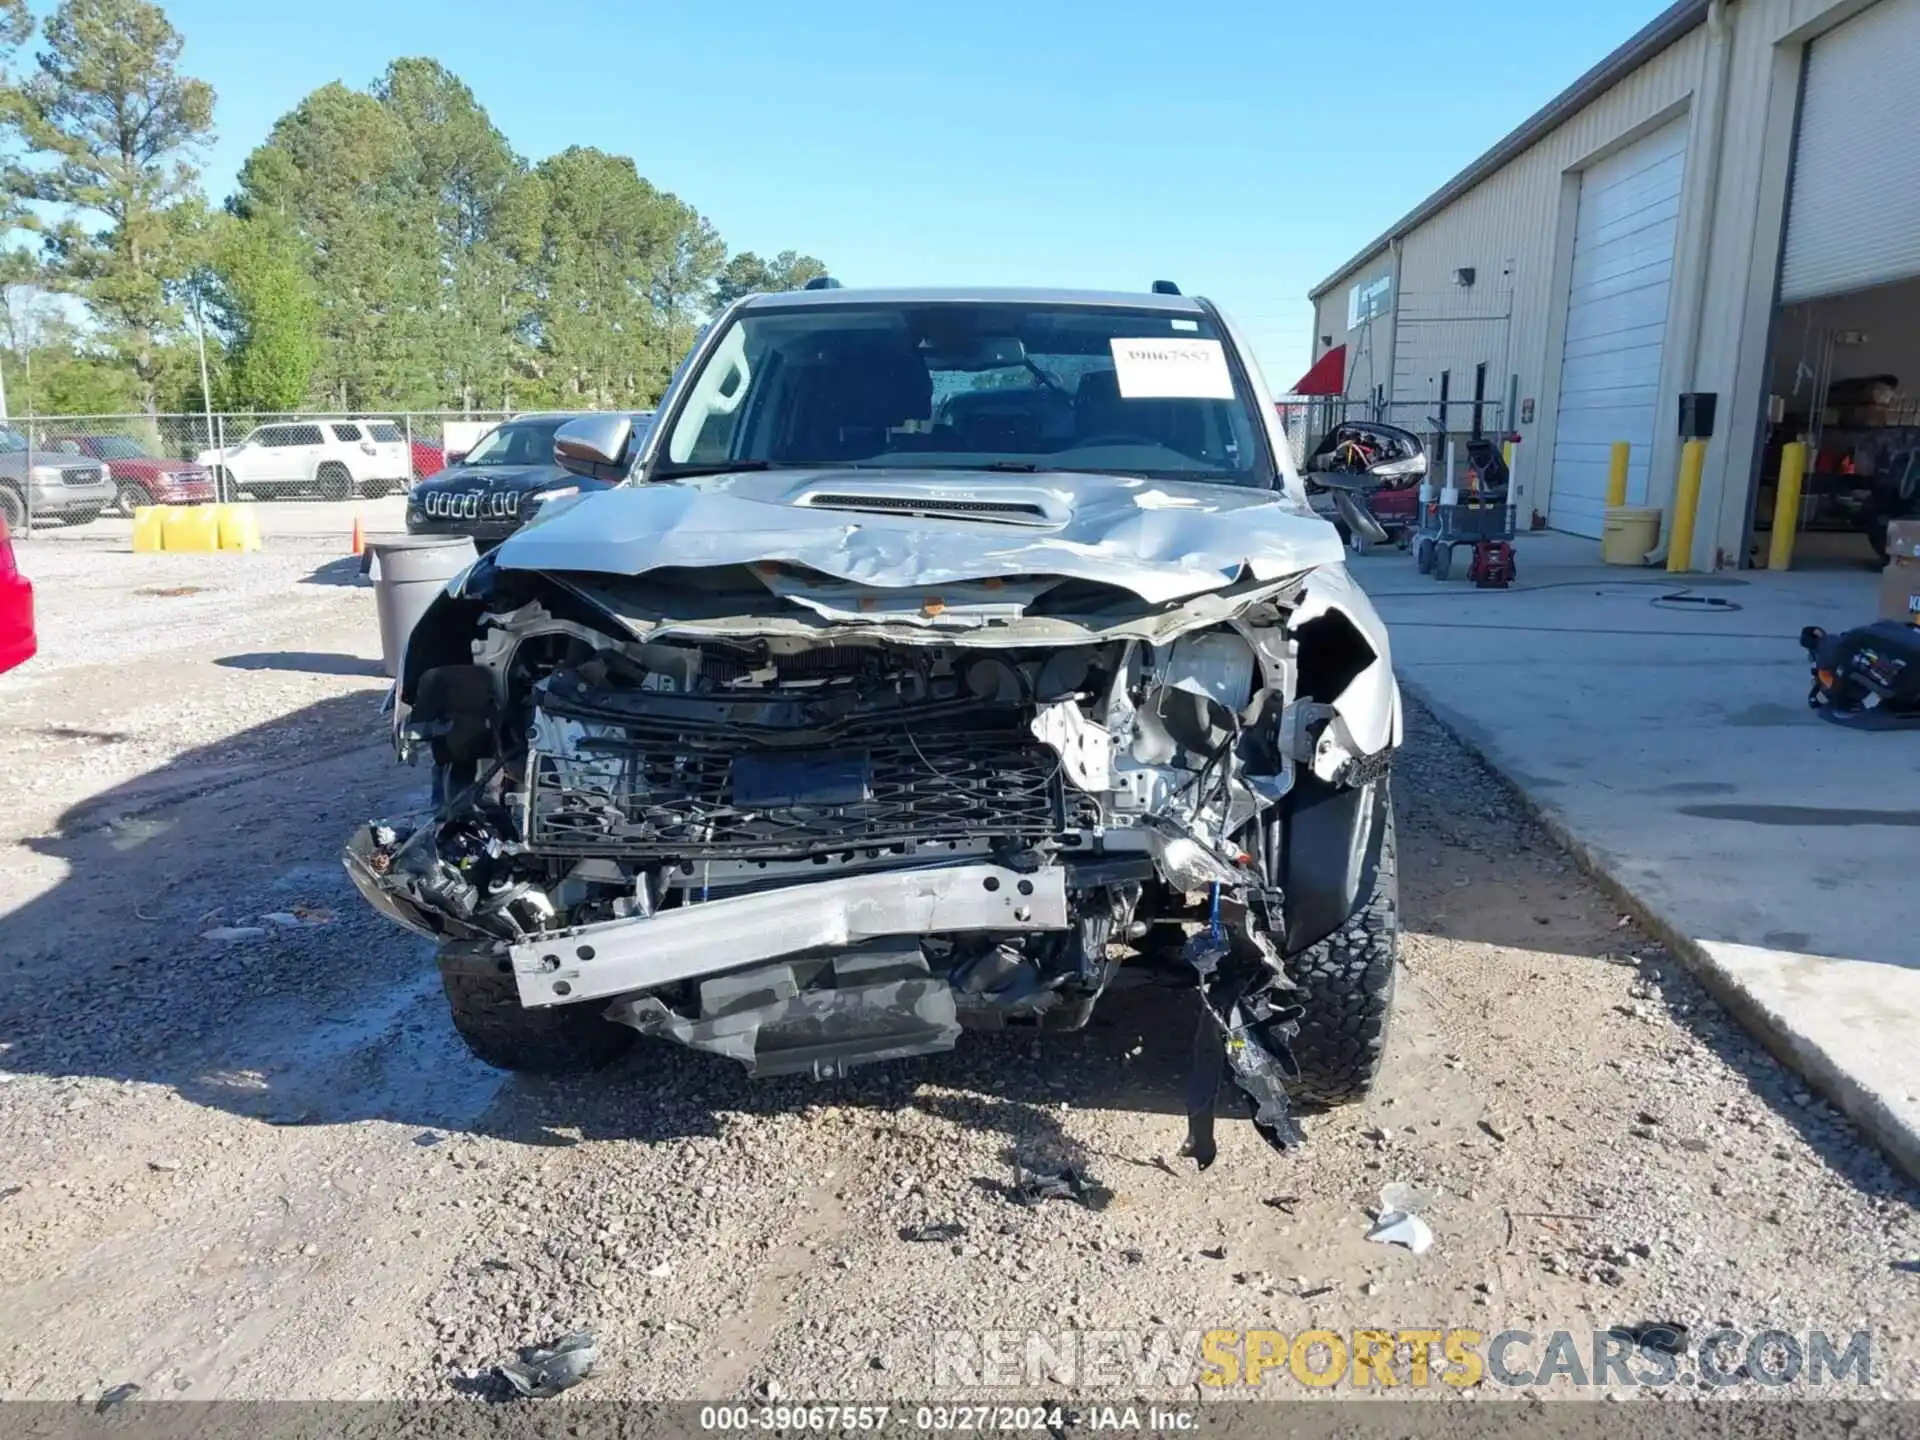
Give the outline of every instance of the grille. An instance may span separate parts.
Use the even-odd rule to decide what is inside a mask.
[[[71,485],[89,485],[97,483],[102,477],[103,472],[89,467],[71,467],[61,470],[61,477],[64,483]]]
[[[611,723],[542,720],[535,731],[552,742],[565,730],[565,749],[533,750],[528,840],[537,851],[570,855],[697,860],[704,858],[795,858],[853,848],[956,839],[1046,837],[1062,830],[1064,798],[1057,755],[1019,730],[948,726],[843,729],[831,742],[832,759],[844,770],[849,755],[864,761],[864,797],[849,803],[802,803],[752,809],[737,802],[734,758],[804,758],[808,752],[682,735],[669,737]]]
[[[958,500],[926,497],[852,495],[848,494],[816,494],[807,501],[809,507],[911,514],[921,516],[944,516],[1041,525],[1052,523],[1046,511],[1038,504],[1019,502]]]

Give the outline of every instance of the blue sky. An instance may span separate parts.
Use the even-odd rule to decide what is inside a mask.
[[[1312,323],[1305,291],[1649,19],[1662,0],[1460,0],[1444,8],[1408,0],[1307,4],[1297,0],[975,0],[961,7],[874,0],[655,4],[586,0],[539,6],[495,0],[331,0],[325,5],[260,5],[229,0],[161,0],[186,40],[185,67],[217,87],[219,139],[206,158],[208,190],[221,199],[245,155],[305,92],[334,79],[362,87],[394,56],[430,54],[468,81],[515,148],[534,160],[578,142],[633,155],[643,174],[703,210],[734,249],[798,248],[821,256],[846,283],[1031,283],[1140,289],[1161,276],[1216,299],[1250,329],[1272,384],[1286,386],[1306,364]]]

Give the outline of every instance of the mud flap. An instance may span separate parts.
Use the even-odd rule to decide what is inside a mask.
[[[1378,868],[1389,809],[1386,776],[1375,776],[1340,789],[1303,776],[1283,815],[1284,834],[1280,839],[1281,886],[1286,898],[1285,952],[1290,956],[1302,953],[1344,926],[1371,889]]]

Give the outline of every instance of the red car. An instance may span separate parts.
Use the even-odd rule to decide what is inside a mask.
[[[140,506],[205,503],[218,499],[212,475],[207,469],[191,461],[165,459],[148,455],[134,439],[121,435],[84,435],[73,438],[80,452],[104,462],[116,485],[115,512],[128,515]]]
[[[0,518],[0,672],[12,669],[33,656],[37,648],[31,583],[19,572],[9,531],[4,518]]]
[[[440,472],[447,465],[442,449],[424,440],[416,439],[411,442],[411,458],[413,474],[416,480],[425,479]]]

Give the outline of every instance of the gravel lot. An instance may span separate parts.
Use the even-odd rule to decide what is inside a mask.
[[[423,947],[359,905],[334,858],[352,824],[424,797],[424,773],[394,768],[384,744],[371,598],[320,523],[247,557],[130,556],[104,530],[23,547],[43,607],[42,658],[0,682],[0,772],[7,776],[0,921],[0,1398],[85,1399],[130,1382],[146,1397],[422,1397],[497,1394],[492,1367],[520,1346],[593,1324],[604,1359],[577,1397],[918,1397],[933,1393],[933,1331],[1461,1326],[1579,1332],[1650,1319],[1707,1329],[1872,1331],[1874,1391],[1920,1397],[1920,1229],[1913,1188],[1753,1044],[1654,945],[1627,928],[1491,777],[1417,713],[1398,775],[1407,941],[1388,1070],[1372,1103],[1309,1120],[1306,1151],[1279,1157],[1238,1120],[1222,1120],[1220,1162],[1203,1176],[1179,1157],[1190,1012],[1182,995],[1117,996],[1079,1036],[967,1036],[957,1052],[829,1083],[749,1082],[728,1062],[647,1044],[610,1074],[566,1084],[506,1080],[468,1058],[451,1032]],[[1114,1193],[1106,1208],[1013,1205],[1002,1190],[1014,1163],[1079,1165]],[[1385,1182],[1415,1186],[1438,1243],[1422,1257],[1363,1238]],[[1195,1390],[1156,1377],[1126,1393],[1191,1399]]]

